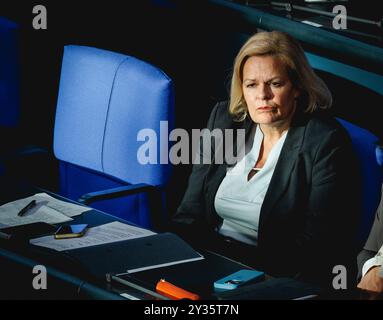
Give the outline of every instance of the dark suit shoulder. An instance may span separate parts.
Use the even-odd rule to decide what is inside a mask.
[[[229,105],[228,101],[220,101],[215,105],[213,109],[209,120],[209,124],[211,124],[213,129],[214,128],[219,128],[223,129],[232,127],[234,121],[230,113],[229,112]],[[214,117],[214,119],[211,118]]]
[[[317,130],[324,131],[328,131],[339,130],[343,132],[345,131],[345,130],[341,124],[333,117],[326,114],[322,114],[318,112],[311,115],[310,114],[310,119],[309,123],[312,128]]]
[[[308,116],[309,119],[307,123],[307,129],[311,137],[313,138],[315,137],[318,141],[323,140],[324,137],[328,135],[336,136],[340,139],[351,143],[351,139],[348,134],[346,129],[333,117],[326,114],[317,113]]]

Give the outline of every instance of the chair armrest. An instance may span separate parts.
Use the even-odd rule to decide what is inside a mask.
[[[18,156],[28,156],[38,154],[49,154],[49,151],[46,149],[42,147],[35,145],[27,145],[17,149],[15,153],[17,157]]]
[[[77,201],[82,204],[87,205],[93,202],[103,200],[107,200],[116,198],[129,195],[145,192],[151,192],[155,190],[155,187],[147,184],[142,183],[140,184],[135,184],[114,188],[93,192],[88,193],[81,196]]]

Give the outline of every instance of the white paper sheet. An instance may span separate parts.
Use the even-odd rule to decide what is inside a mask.
[[[92,246],[109,243],[153,235],[155,233],[151,231],[137,227],[121,223],[117,221],[88,229],[87,233],[83,237],[68,239],[56,239],[52,236],[46,236],[30,240],[31,244],[49,248],[59,251],[69,250],[74,249]]]
[[[72,217],[77,216],[83,213],[84,212],[91,210],[91,208],[79,205],[64,201],[59,200],[45,193],[41,193],[34,195],[34,199],[38,201],[46,201],[50,202],[46,205],[53,209],[60,212],[69,217]]]
[[[5,227],[14,226],[38,222],[44,222],[53,224],[65,222],[73,220],[71,217],[78,215],[86,211],[91,210],[91,208],[89,208],[58,200],[44,193],[40,193],[29,197],[10,202],[0,206],[0,228]],[[36,206],[28,211],[24,216],[18,216],[19,211],[27,205],[31,200],[36,200]]]

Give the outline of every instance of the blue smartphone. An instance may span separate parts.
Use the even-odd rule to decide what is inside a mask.
[[[264,272],[253,270],[243,269],[236,272],[225,277],[214,282],[214,287],[215,289],[224,290],[232,290],[237,288],[240,286],[258,281],[260,281],[264,279]]]

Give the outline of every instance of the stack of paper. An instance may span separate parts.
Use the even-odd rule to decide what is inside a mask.
[[[58,251],[70,250],[105,244],[115,242],[143,237],[155,234],[154,232],[144,229],[115,221],[114,222],[91,228],[87,232],[84,237],[58,240],[51,236],[46,236],[30,240],[30,243],[36,245],[49,248]]]
[[[82,213],[92,209],[87,207],[82,206],[59,200],[44,193],[40,193],[29,197],[11,202],[0,206],[0,228],[28,224],[36,222],[44,222],[52,224],[65,222],[73,220],[72,217],[79,215]],[[31,209],[23,216],[18,216],[18,212],[33,200],[36,200],[36,206]]]

